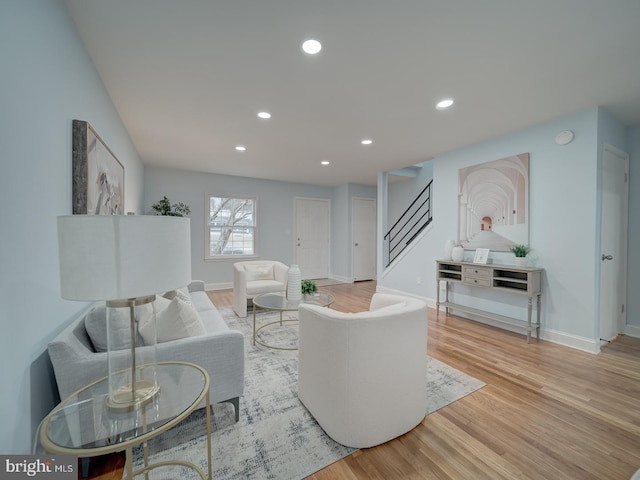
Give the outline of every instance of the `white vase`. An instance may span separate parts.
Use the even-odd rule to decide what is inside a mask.
[[[295,301],[301,299],[301,273],[299,268],[296,264],[292,264],[289,269],[287,284],[287,299]]]
[[[447,240],[445,241],[444,254],[444,259],[447,260],[451,260],[452,258],[452,250],[456,245],[455,241],[453,240]]]
[[[463,261],[464,257],[464,248],[460,246],[457,246],[452,249],[452,254],[451,254],[453,262],[454,261],[459,262]]]

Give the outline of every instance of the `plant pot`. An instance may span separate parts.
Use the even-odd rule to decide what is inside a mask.
[[[514,262],[514,266],[519,267],[528,267],[529,265],[529,259],[526,257],[515,257]]]

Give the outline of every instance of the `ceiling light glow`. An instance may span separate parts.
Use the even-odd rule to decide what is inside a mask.
[[[246,151],[246,147],[242,145],[238,145],[234,148],[238,151],[241,151],[242,152]]]
[[[311,55],[315,55],[321,51],[322,47],[321,43],[317,40],[313,39],[309,39],[309,40],[304,41],[302,45],[302,50],[306,53]]]
[[[437,109],[446,109],[452,106],[454,102],[452,99],[448,98],[449,99],[444,99],[437,103],[436,106]]]
[[[267,119],[271,118],[271,114],[265,111],[262,111],[258,113],[257,116],[262,119]]]
[[[369,145],[373,143],[371,139],[363,139],[361,142],[362,145]]]
[[[320,162],[322,163],[320,164],[324,165],[328,165],[331,163],[327,160],[324,160]]]

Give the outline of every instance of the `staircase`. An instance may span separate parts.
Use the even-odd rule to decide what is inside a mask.
[[[388,267],[431,222],[433,218],[431,205],[433,180],[432,179],[420,193],[391,228],[384,237],[384,252],[385,268]]]

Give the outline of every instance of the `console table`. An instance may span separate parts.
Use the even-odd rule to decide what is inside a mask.
[[[436,278],[437,292],[436,308],[439,315],[440,305],[444,306],[446,314],[449,314],[449,309],[454,308],[458,310],[524,329],[527,335],[527,343],[531,342],[531,334],[535,329],[537,340],[540,336],[540,318],[543,268],[517,267],[502,265],[488,265],[464,262],[437,260]],[[505,292],[525,296],[527,300],[527,321],[485,311],[449,301],[449,286],[456,283],[471,287],[477,287],[488,290]],[[536,297],[536,322],[532,324],[532,299]],[[443,302],[440,301],[440,281],[445,281],[445,297]]]

